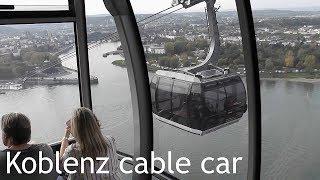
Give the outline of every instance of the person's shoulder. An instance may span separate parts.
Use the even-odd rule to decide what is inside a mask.
[[[31,144],[31,146],[28,151],[31,152],[41,152],[46,156],[53,156],[54,153],[52,149],[49,145],[44,143],[39,143],[41,144]]]
[[[42,150],[43,152],[43,150],[52,151],[52,149],[48,144],[42,143],[38,143],[40,144],[31,144],[31,147],[34,149]]]

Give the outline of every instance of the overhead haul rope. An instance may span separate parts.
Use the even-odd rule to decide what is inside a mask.
[[[102,41],[110,40],[117,40],[118,36],[118,35],[117,31],[116,31],[103,38],[98,41],[100,41],[102,42],[94,43],[89,45],[88,50],[90,50],[102,44],[104,42]],[[163,15],[152,20],[142,24],[141,22],[145,21],[146,20],[148,19],[146,18],[145,18],[142,20],[138,22],[138,26],[143,26],[148,24],[159,19],[169,15],[173,13],[182,9],[184,7],[180,7],[182,8],[177,9],[165,14],[166,15]],[[62,59],[66,58],[64,57],[70,58],[69,53],[67,53],[67,54],[60,58]],[[73,52],[70,52],[70,54],[75,55],[74,52],[75,54],[74,50]],[[156,16],[154,15],[148,17],[151,17],[149,18]],[[159,14],[158,12],[157,14]]]
[[[57,65],[61,63],[59,62],[62,62],[70,59],[71,58],[75,57],[75,54],[71,54],[67,57],[66,57],[60,61],[56,61],[51,65],[47,66],[49,65],[47,65],[44,67],[40,69],[40,68],[34,71],[38,71],[32,74],[27,77],[24,78],[27,79],[35,75],[39,72],[41,72]],[[112,37],[115,38],[112,40],[116,40],[119,38],[116,36]],[[88,48],[89,50],[94,48],[94,47],[92,48]],[[151,28],[153,28],[158,26],[154,26]],[[174,21],[169,22],[171,23]],[[157,25],[160,26],[162,25]]]
[[[29,74],[25,75],[27,76],[22,79],[25,80],[35,75],[59,64],[76,56],[76,51],[71,51],[61,57],[60,58],[61,61],[56,61],[51,65],[45,65],[36,70],[35,70]],[[147,17],[137,22],[138,26],[143,26],[155,21],[159,19],[169,15],[182,9],[184,8],[182,7],[181,7],[163,15],[155,18],[142,24],[141,22],[145,21],[160,14],[177,6],[179,5],[177,5],[165,9]],[[118,35],[117,31],[116,31],[99,40],[101,42],[89,44],[88,47],[88,51],[104,43],[105,41],[110,40],[118,40]],[[66,49],[64,49],[55,53],[55,55],[56,55],[64,51]],[[74,45],[70,46],[68,48],[74,47]]]
[[[114,35],[118,36],[118,34],[117,31],[114,32],[103,38],[98,41],[101,41],[101,42],[89,44],[88,50],[92,50],[91,49],[96,47],[97,46],[98,46],[103,43],[103,41],[110,40],[116,36]],[[137,23],[140,27],[140,25],[142,22],[147,20],[151,18],[156,16],[156,15],[160,14],[177,6],[178,5],[170,7],[158,12],[143,19],[138,21]],[[172,11],[160,17],[163,17],[171,14],[183,8],[179,8],[179,9]],[[75,51],[72,52],[70,52],[66,54],[62,57],[60,58],[63,58],[69,55],[69,53],[74,55]],[[155,19],[146,23],[142,24],[143,25],[147,25],[145,24],[151,23],[151,22],[156,20],[160,18],[155,18]],[[73,46],[74,45],[70,46],[73,47]]]

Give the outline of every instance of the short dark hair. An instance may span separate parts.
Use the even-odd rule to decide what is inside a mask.
[[[15,145],[19,145],[24,144],[29,142],[31,138],[31,126],[30,119],[25,115],[21,113],[10,113],[2,116],[1,125],[2,130],[6,137],[12,138],[13,144]]]

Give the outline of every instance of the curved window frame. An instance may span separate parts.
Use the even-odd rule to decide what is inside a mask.
[[[247,179],[252,180],[260,180],[261,148],[261,111],[260,88],[259,71],[257,61],[257,52],[255,34],[251,6],[249,0],[236,0],[237,9],[239,20],[243,46],[244,50],[245,65],[247,70],[247,81],[248,101],[249,113],[248,111],[249,125],[249,150]],[[146,78],[148,78],[146,63],[139,31],[130,2],[123,0],[104,0],[106,7],[115,19],[122,44],[125,44],[124,53],[129,63],[128,69],[130,85],[136,90],[137,86],[137,81],[141,81]],[[136,149],[135,154],[139,154],[146,158],[149,163],[150,161],[150,156],[149,152],[153,150],[153,138],[146,141],[143,137],[139,136],[134,139],[140,139],[136,142],[145,142],[139,145],[145,147],[142,152],[141,149]],[[151,127],[152,123],[144,121],[143,115],[149,116],[152,115],[152,109],[147,108],[142,116],[134,118],[135,123],[140,125],[144,124],[144,127]],[[144,102],[144,105],[150,103],[150,90],[148,95],[141,96],[135,100],[133,99],[133,105],[138,105],[134,101],[139,101]],[[140,129],[139,135],[144,134],[148,134],[151,138],[153,135],[153,129]],[[151,179],[151,175],[146,174],[134,176],[134,179]],[[131,91],[132,96],[139,97],[139,92],[135,92]],[[145,84],[141,89],[149,88],[149,84]],[[142,104],[139,108],[140,109],[146,108]],[[145,77],[138,78],[142,73]],[[138,64],[140,67],[133,66]],[[124,26],[124,22],[128,23]],[[143,86],[143,82],[139,85]],[[147,149],[150,151],[143,151]]]
[[[150,152],[153,150],[153,132],[152,109],[150,90],[148,75],[144,52],[137,24],[130,2],[126,0],[104,0],[105,5],[115,20],[127,63],[133,108],[134,132],[134,157],[140,156],[146,158],[149,165],[151,158]],[[247,180],[260,180],[261,150],[261,111],[260,84],[256,43],[254,27],[250,0],[235,0],[236,2],[244,52],[244,56],[246,69],[247,83],[249,131],[249,150]],[[69,0],[69,10],[59,11],[45,11],[29,12],[23,11],[15,12],[10,10],[11,7],[7,7],[8,11],[0,11],[0,25],[16,24],[53,23],[58,22],[73,22],[76,38],[76,49],[78,69],[80,98],[81,105],[92,109],[89,68],[85,11],[84,0],[77,0],[77,4],[74,0]],[[146,180],[152,179],[152,174],[133,174],[133,179]],[[164,173],[155,177],[160,179],[178,179],[169,174]],[[53,148],[59,146],[59,144],[53,144]],[[120,155],[130,156],[125,154],[119,152]]]

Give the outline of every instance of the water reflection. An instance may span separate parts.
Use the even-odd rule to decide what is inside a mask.
[[[261,86],[262,96],[262,118],[263,122],[262,133],[263,133],[262,140],[263,145],[262,158],[262,179],[315,179],[312,177],[319,177],[320,173],[315,170],[319,168],[313,165],[315,164],[319,164],[318,152],[320,152],[320,146],[317,139],[319,139],[320,135],[316,129],[320,126],[318,108],[319,110],[320,95],[315,89],[319,89],[320,85],[308,83],[292,82],[281,80],[277,80],[276,82],[264,81]],[[264,90],[269,89],[267,92]]]
[[[262,88],[271,89],[273,89],[276,85],[276,81],[274,80],[264,80],[260,81]]]
[[[294,87],[294,85],[298,84],[291,81],[285,81],[285,83],[284,83],[287,89],[290,90],[288,89],[293,89]]]

